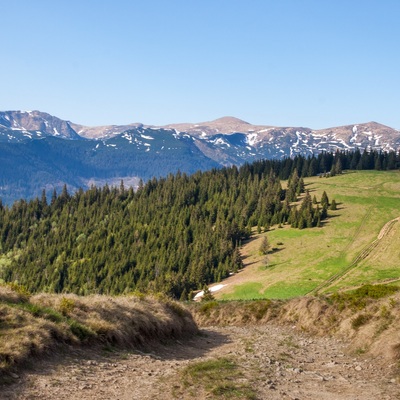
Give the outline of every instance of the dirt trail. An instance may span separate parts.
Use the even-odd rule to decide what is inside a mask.
[[[378,236],[379,241],[380,240],[389,233],[389,232],[393,226],[396,222],[400,221],[400,217],[398,217],[394,219],[387,222],[381,230]]]
[[[400,386],[392,368],[384,364],[384,360],[346,354],[346,344],[335,339],[311,337],[297,332],[293,328],[271,325],[239,327],[218,327],[203,329],[201,334],[189,340],[154,346],[146,353],[134,352],[107,352],[99,350],[88,351],[73,349],[66,354],[57,354],[46,360],[35,363],[34,369],[23,374],[10,386],[0,387],[0,398],[12,400],[19,399],[66,399],[70,400],[147,399],[189,399],[222,398],[206,395],[207,389],[195,389],[196,397],[182,383],[182,370],[191,363],[221,357],[229,357],[236,361],[242,373],[242,380],[256,391],[258,399],[341,400],[400,399]]]

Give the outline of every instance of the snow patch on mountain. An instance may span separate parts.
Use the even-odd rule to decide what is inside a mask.
[[[231,147],[231,145],[222,138],[220,137],[217,138],[213,140],[209,140],[208,142],[213,144],[215,145],[219,145],[219,146],[223,145],[229,147]]]
[[[258,133],[251,133],[246,135],[246,142],[251,146],[253,146],[260,141],[259,138]]]
[[[140,136],[145,139],[150,140],[154,140],[154,137],[149,136],[147,135],[141,134]]]

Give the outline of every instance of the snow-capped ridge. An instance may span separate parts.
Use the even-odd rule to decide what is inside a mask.
[[[377,122],[360,123],[317,130],[305,127],[279,127],[267,125],[253,125],[236,117],[227,116],[206,122],[172,124],[164,126],[146,125],[139,123],[134,123],[127,125],[112,125],[101,127],[87,127],[63,120],[46,113],[35,111],[8,111],[0,112],[0,141],[13,143],[50,138],[94,141],[93,150],[99,149],[98,144],[99,140],[106,148],[121,149],[125,146],[132,146],[138,151],[148,151],[153,148],[158,152],[177,150],[178,140],[180,149],[184,146],[194,146],[205,156],[222,165],[240,164],[263,158],[281,158],[289,156],[317,154],[322,151],[350,150],[367,148],[385,151],[389,149],[400,150],[400,132]]]

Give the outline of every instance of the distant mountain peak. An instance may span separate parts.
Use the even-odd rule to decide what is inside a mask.
[[[213,123],[234,123],[251,125],[250,123],[235,117],[231,116],[226,116],[219,118],[212,121],[210,122]]]
[[[270,128],[270,126],[265,126],[253,125],[250,123],[235,117],[229,116],[225,116],[220,118],[210,121],[194,123],[186,123],[170,124],[164,127],[172,128],[190,133],[196,136],[207,136],[214,135],[218,133],[225,134],[237,133],[238,132],[245,133],[257,131],[267,128]]]

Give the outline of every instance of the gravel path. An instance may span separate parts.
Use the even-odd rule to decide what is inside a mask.
[[[201,334],[189,340],[154,346],[145,352],[132,352],[97,350],[82,350],[72,349],[66,353],[59,353],[37,363],[19,377],[15,376],[15,384],[0,388],[0,399],[66,399],[70,400],[147,399],[216,399],[205,390],[196,391],[196,395],[182,384],[182,372],[189,364],[204,360],[226,357],[235,360],[242,374],[242,381],[253,388],[259,399],[340,400],[369,400],[400,399],[400,386],[392,368],[384,364],[384,360],[346,354],[346,344],[334,339],[312,337],[300,334],[292,328],[272,325],[244,327],[219,327],[203,329]]]

